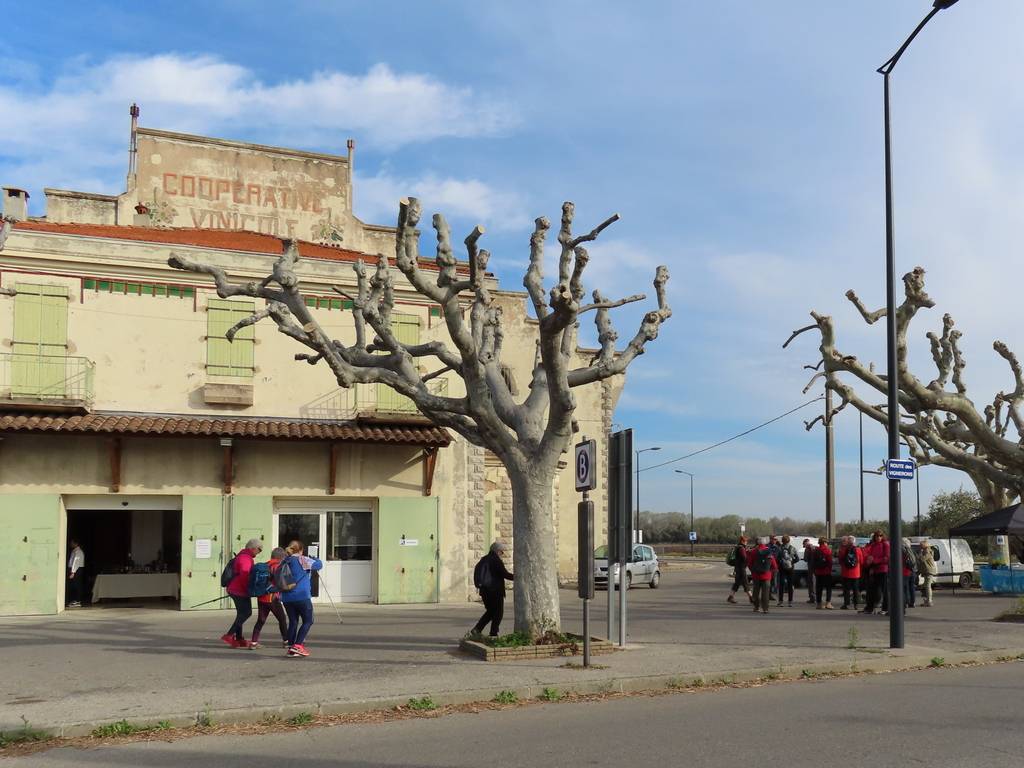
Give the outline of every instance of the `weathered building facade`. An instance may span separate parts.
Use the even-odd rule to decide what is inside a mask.
[[[171,254],[224,267],[234,280],[260,280],[283,250],[282,237],[299,240],[299,278],[306,301],[326,331],[347,341],[355,336],[350,304],[332,288],[354,286],[353,263],[394,251],[394,229],[360,222],[352,213],[352,141],[347,156],[319,154],[137,128],[133,133],[126,193],[115,197],[47,188],[46,217],[29,217],[25,192],[4,187],[4,214],[15,221],[0,252],[0,287],[14,292],[0,298],[0,557],[0,616],[63,611],[69,538],[83,544],[93,599],[167,597],[186,609],[221,596],[219,575],[226,560],[251,537],[266,541],[264,553],[291,537],[316,545],[325,563],[319,586],[319,600],[394,602],[464,601],[472,596],[472,564],[495,535],[511,541],[511,491],[503,470],[485,451],[422,419],[410,402],[382,385],[340,390],[327,368],[295,362],[296,345],[269,324],[250,325],[229,342],[224,332],[256,308],[252,300],[218,298],[208,279],[167,267]],[[506,319],[505,355],[513,382],[524,390],[533,366],[536,329],[519,292],[504,291],[489,277]],[[397,275],[395,329],[403,342],[447,338],[439,311]],[[569,579],[576,571],[576,519],[571,467],[563,468],[553,488],[560,574]],[[592,437],[607,433],[621,381],[577,389],[580,426]],[[604,500],[598,495],[598,531],[603,524]],[[436,387],[460,386],[441,377]]]

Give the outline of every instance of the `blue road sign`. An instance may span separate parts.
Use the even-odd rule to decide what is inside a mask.
[[[698,536],[697,532],[693,531],[689,531],[689,541],[691,542],[695,542],[698,540]]]
[[[889,459],[885,461],[886,471],[886,477],[890,480],[913,480],[915,475],[916,463],[911,459],[904,460],[900,459]]]

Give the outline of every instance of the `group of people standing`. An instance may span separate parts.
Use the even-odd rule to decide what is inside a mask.
[[[833,567],[837,558],[843,593],[842,609],[859,610],[862,587],[866,594],[864,614],[888,614],[888,590],[891,544],[881,530],[876,530],[868,543],[860,547],[853,536],[843,536],[835,554],[825,538],[802,540],[802,558],[807,565],[808,602],[823,610],[832,610]],[[743,589],[755,611],[767,614],[771,600],[777,597],[777,607],[794,606],[795,564],[802,559],[789,536],[760,538],[752,546],[746,536],[741,536],[727,557],[727,563],[734,567],[734,580],[727,601],[736,604],[736,593]],[[905,607],[915,608],[918,574],[923,578],[923,607],[933,605],[932,584],[937,572],[933,552],[926,539],[921,542],[917,553],[905,538],[901,543],[902,581]]]
[[[271,614],[277,621],[282,643],[288,657],[309,657],[305,642],[314,621],[311,591],[311,573],[322,568],[322,560],[305,556],[303,542],[293,541],[285,548],[273,548],[268,564],[256,564],[255,559],[262,551],[262,543],[257,539],[250,539],[242,550],[237,553],[231,562],[232,576],[226,587],[227,594],[234,603],[236,615],[232,625],[220,639],[232,648],[260,648],[260,634]],[[242,629],[252,614],[252,598],[257,598],[258,616],[250,640],[246,640]],[[257,569],[266,568],[266,578],[260,579],[254,578]]]

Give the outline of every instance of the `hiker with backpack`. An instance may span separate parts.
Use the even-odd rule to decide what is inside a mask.
[[[832,588],[832,573],[833,555],[826,538],[821,537],[815,552],[815,558],[813,562],[816,585],[815,593],[816,609],[832,610],[831,598]],[[822,601],[823,593],[825,594],[825,602]],[[809,563],[809,568],[813,564]]]
[[[934,579],[937,574],[937,567],[934,557],[934,553],[927,539],[923,539],[920,543],[920,547],[917,561],[918,563],[918,572],[922,574],[923,581],[922,590],[924,607],[931,607],[933,603],[932,590],[932,584]]]
[[[871,541],[865,548],[865,563],[870,569],[870,579],[866,606],[863,612],[867,614],[873,614],[880,605],[882,615],[888,614],[888,588],[887,590],[890,550],[890,543],[885,537],[881,530],[876,530],[872,535]]]
[[[322,569],[321,559],[308,557],[303,554],[304,546],[302,542],[296,540],[291,542],[285,549],[285,558],[275,572],[274,585],[280,594],[280,598],[288,618],[288,623],[286,643],[288,657],[306,657],[310,655],[304,644],[306,638],[314,622],[313,607],[311,597],[311,573]]]
[[[909,539],[903,538],[901,547],[902,569],[902,576],[904,591],[904,604],[906,608],[914,608],[916,603],[917,559],[914,553]]]
[[[760,538],[757,547],[747,552],[747,564],[750,569],[753,586],[753,596],[754,612],[768,613],[770,584],[779,566],[769,548],[767,538]]]
[[[778,564],[778,600],[777,607],[783,607],[784,598],[788,593],[788,607],[793,607],[794,589],[794,573],[795,565],[800,559],[797,550],[791,543],[789,535],[783,535],[776,557]]]
[[[814,563],[815,559],[816,547],[809,538],[805,538],[802,543],[803,547],[803,559],[807,565],[806,574],[806,580],[808,592],[808,598],[807,603],[812,604],[816,603]]]
[[[259,636],[269,616],[273,615],[277,621],[282,643],[286,649],[288,645],[288,637],[286,612],[280,599],[280,594],[274,584],[274,576],[287,555],[283,548],[277,547],[272,550],[269,562],[255,564],[250,577],[250,594],[257,598],[257,620],[253,630],[249,647],[253,649],[260,647]]]
[[[745,535],[741,535],[738,540],[737,545],[727,554],[726,563],[734,568],[734,581],[727,602],[736,603],[735,595],[741,587],[748,598],[749,602],[753,603],[749,579],[747,575],[747,544],[748,540]]]
[[[863,551],[857,546],[854,536],[845,536],[838,553],[840,565],[843,591],[843,602],[841,609],[848,610],[851,603],[851,595],[854,610],[858,610],[859,602],[859,588],[864,558]]]
[[[242,628],[252,614],[252,603],[249,588],[250,574],[255,563],[255,558],[262,550],[261,540],[253,538],[228,562],[222,573],[221,582],[234,604],[236,615],[231,627],[220,639],[232,648],[248,648],[249,644],[244,638]]]
[[[488,553],[480,559],[474,569],[474,585],[478,590],[485,607],[485,612],[470,632],[470,636],[479,636],[490,621],[490,637],[499,636],[499,627],[503,617],[505,593],[505,581],[513,581],[514,575],[508,571],[502,558],[508,549],[502,541],[494,541],[491,546]]]

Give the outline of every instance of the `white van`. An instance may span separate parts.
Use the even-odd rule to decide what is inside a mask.
[[[807,578],[808,565],[804,559],[804,552],[803,543],[804,539],[809,539],[812,544],[816,547],[818,545],[819,537],[810,535],[790,535],[790,544],[796,549],[800,559],[795,565],[793,578],[794,582],[794,586],[799,587],[806,584]],[[778,540],[781,542],[781,535]]]
[[[934,585],[958,586],[964,589],[970,587],[974,580],[974,557],[966,540],[961,538],[944,539],[946,538],[916,537],[907,537],[916,553],[920,552],[920,541],[927,539],[937,566],[938,572],[933,581]]]

